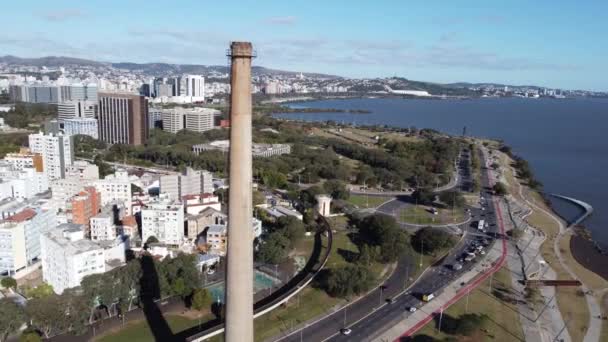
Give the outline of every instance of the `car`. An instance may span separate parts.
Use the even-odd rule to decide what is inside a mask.
[[[413,307],[411,307],[407,310],[412,313],[416,312],[417,310],[417,308],[412,306]]]
[[[452,265],[452,269],[454,270],[458,270],[462,269],[462,265],[458,263],[456,263]]]
[[[389,304],[392,304],[396,302],[396,299],[394,298],[389,298],[385,301]]]
[[[480,255],[484,255],[487,253],[483,250],[480,250],[479,253]]]
[[[344,328],[340,330],[340,333],[343,335],[347,336],[351,334],[352,332],[352,330],[348,328]]]
[[[207,274],[210,275],[214,274],[216,270],[214,269],[216,268],[210,268],[207,270]]]

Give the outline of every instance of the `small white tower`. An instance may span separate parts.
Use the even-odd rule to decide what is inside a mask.
[[[330,216],[330,204],[331,206],[332,197],[328,195],[322,194],[318,195],[315,196],[315,197],[317,201],[317,211],[321,216],[328,217]]]

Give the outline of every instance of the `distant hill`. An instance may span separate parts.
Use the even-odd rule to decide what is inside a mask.
[[[211,65],[181,64],[157,63],[142,63],[120,62],[116,63],[106,62],[101,62],[77,58],[58,56],[53,56],[37,58],[22,58],[8,55],[6,56],[0,56],[0,63],[5,63],[9,65],[24,65],[40,67],[44,66],[51,67],[57,67],[71,65],[88,66],[99,67],[103,66],[132,71],[136,71],[155,76],[182,74],[198,74],[207,75],[214,72],[224,73],[228,73],[228,66]],[[299,72],[271,69],[260,66],[253,66],[252,71],[254,75],[294,75],[299,74]],[[306,77],[325,78],[342,78],[338,76],[315,73],[303,73]]]

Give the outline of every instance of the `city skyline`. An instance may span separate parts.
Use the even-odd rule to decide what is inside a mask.
[[[172,7],[148,6],[141,1],[94,3],[80,3],[73,1],[58,1],[52,4],[25,2],[5,4],[5,25],[18,26],[27,21],[27,27],[17,33],[0,33],[0,46],[4,54],[22,57],[66,56],[113,62],[161,62],[180,64],[226,65],[226,59],[216,51],[224,51],[227,41],[249,38],[255,44],[259,57],[254,64],[275,69],[333,74],[348,77],[376,77],[399,76],[411,79],[444,83],[457,82],[492,82],[518,85],[525,84],[573,89],[606,90],[608,85],[602,76],[602,57],[606,55],[607,46],[597,43],[608,26],[594,16],[606,10],[607,5],[598,1],[589,2],[585,7],[561,4],[528,9],[525,2],[510,2],[504,5],[476,3],[467,5],[435,4],[431,5],[405,4],[390,1],[346,7],[342,4],[323,3],[287,4],[277,2],[240,5],[232,3],[207,5],[189,1],[181,1]],[[194,25],[175,25],[175,23],[194,23]]]

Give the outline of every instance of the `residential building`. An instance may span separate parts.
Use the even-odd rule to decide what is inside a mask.
[[[178,202],[172,200],[166,196],[159,196],[160,197],[148,204],[146,208],[142,209],[141,213],[142,241],[145,242],[152,236],[156,237],[160,243],[172,245],[180,245],[184,239],[184,206]]]
[[[74,161],[73,152],[73,141],[72,136],[60,134],[47,134],[39,133],[29,135],[29,147],[32,153],[37,153],[41,155],[43,160],[43,167],[45,172],[50,180],[65,178],[65,169]]]
[[[96,115],[96,109],[97,103],[92,101],[68,101],[57,104],[58,116],[58,120],[61,122],[72,119],[78,119],[89,118],[94,119]]]
[[[103,212],[96,215],[90,219],[90,236],[92,241],[101,240],[112,240],[116,238],[118,230],[115,224],[113,212]]]
[[[89,101],[95,103],[98,101],[98,91],[97,84],[93,83],[89,84],[75,83],[73,84],[60,86],[60,97],[62,102],[73,101]]]
[[[176,133],[184,129],[185,127],[184,115],[182,111],[176,108],[170,109],[162,110],[161,114],[163,130],[172,133]]]
[[[33,197],[37,194],[47,191],[49,187],[47,175],[42,172],[38,172],[32,167],[23,167],[19,168],[14,166],[14,164],[9,163],[4,160],[0,160],[0,200],[7,198],[18,199],[28,199]]]
[[[12,274],[38,261],[41,255],[40,240],[40,235],[56,227],[56,218],[55,211],[39,208],[31,208],[26,206],[21,208],[12,209],[8,212],[2,212],[2,219],[0,219],[0,274],[7,273]]]
[[[66,135],[86,135],[98,140],[98,120],[94,118],[77,118],[75,119],[68,119],[63,121],[63,130]]]
[[[227,223],[225,224],[212,224],[208,226],[206,233],[206,238],[207,252],[220,255],[226,255],[227,228]],[[262,233],[262,222],[254,217],[252,221],[252,226],[253,234],[254,238],[259,238]]]
[[[128,238],[122,236],[110,241],[92,241],[85,238],[85,234],[82,226],[74,224],[63,224],[42,235],[40,240],[42,255],[42,266],[43,280],[52,286],[56,294],[61,294],[65,289],[79,286],[83,278],[89,275],[103,273],[108,271],[125,263],[125,252],[129,244]]]
[[[99,213],[100,209],[100,194],[93,186],[87,186],[79,194],[72,198],[71,202],[72,220],[73,223],[83,225],[88,227],[90,219]]]
[[[165,109],[161,111],[163,130],[173,133],[186,129],[196,132],[204,132],[213,129],[215,125],[215,118],[221,115],[221,112],[217,110],[209,108],[189,108],[175,107],[177,108]]]
[[[72,165],[69,165],[66,169],[66,178],[76,178],[81,180],[90,181],[99,179],[99,169],[97,165],[81,160],[75,160]]]
[[[101,205],[105,206],[109,204],[114,204],[118,203],[126,207],[127,215],[131,214],[131,185],[128,174],[125,170],[117,170],[114,174],[106,176],[104,179],[92,182],[94,186],[101,195]]]
[[[37,153],[30,153],[28,149],[23,149],[22,147],[22,151],[18,153],[9,153],[5,155],[4,160],[14,166],[16,169],[21,170],[24,168],[34,168],[38,172],[44,172],[43,163],[43,159],[41,154]]]
[[[203,170],[194,170],[191,168],[186,168],[185,172],[182,174],[165,175],[160,177],[160,193],[167,194],[171,199],[176,200],[188,195],[197,195],[207,193],[212,193],[214,189],[213,186],[212,174],[210,172]]]
[[[71,205],[70,198],[76,195],[83,190],[86,183],[85,181],[74,177],[68,177],[64,179],[59,179],[51,181],[50,188],[51,188],[52,200],[56,208],[65,212],[68,208],[68,204]]]
[[[216,224],[226,224],[227,215],[213,208],[209,207],[202,210],[198,215],[187,215],[187,238],[193,240],[197,238],[200,234],[204,232],[205,228],[211,225]]]
[[[221,204],[218,197],[210,193],[203,194],[191,195],[182,196],[182,202],[184,203],[185,207],[186,214],[193,215],[197,215],[207,208],[212,208],[218,211],[221,211]]]
[[[113,144],[118,143],[134,145],[142,145],[147,139],[149,130],[148,111],[148,102],[144,96],[125,93],[99,93],[99,105],[98,116],[99,138],[105,142]]]

